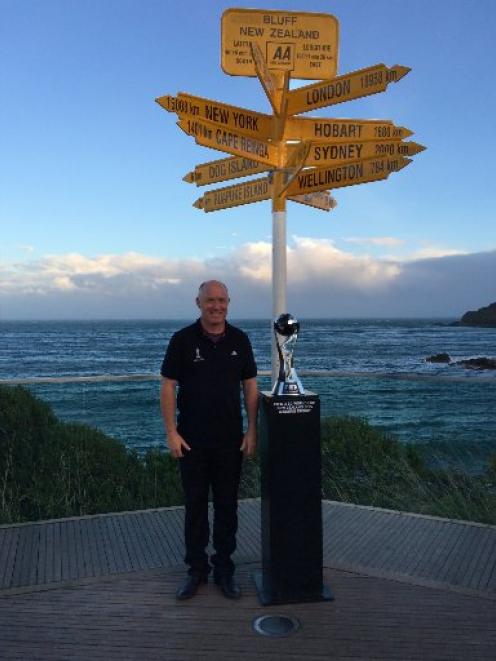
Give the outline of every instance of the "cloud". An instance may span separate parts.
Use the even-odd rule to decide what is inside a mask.
[[[416,251],[410,253],[406,259],[411,260],[419,260],[424,259],[466,254],[466,252],[455,249],[447,248],[431,245],[423,245],[425,246]]]
[[[195,314],[194,297],[199,283],[212,277],[228,283],[233,303],[231,313],[234,317],[271,317],[271,244],[264,240],[243,245],[219,257],[174,259],[153,257],[133,252],[117,255],[86,256],[76,253],[48,256],[23,262],[0,264],[0,318],[190,318]],[[403,260],[358,256],[337,248],[331,240],[292,236],[287,255],[288,285],[288,308],[299,316],[327,317],[369,316],[458,316],[466,310],[481,306],[496,299],[496,251],[482,253]]]
[[[405,241],[401,239],[393,237],[349,237],[347,238],[343,238],[343,241],[356,244],[363,245],[381,246],[394,247],[404,245]]]

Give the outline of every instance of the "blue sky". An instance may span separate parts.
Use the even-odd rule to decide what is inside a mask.
[[[189,316],[198,278],[223,277],[232,285],[233,313],[244,316],[270,315],[270,247],[271,213],[269,201],[205,215],[191,204],[205,191],[181,180],[196,165],[225,155],[199,146],[176,127],[174,117],[154,103],[155,96],[185,92],[265,112],[271,111],[257,79],[228,76],[220,68],[220,23],[222,12],[233,4],[215,0],[199,4],[152,0],[0,0],[1,121],[0,198],[0,319],[35,317]],[[496,299],[496,228],[494,208],[494,166],[496,93],[494,84],[496,4],[489,0],[386,1],[338,0],[334,2],[279,0],[266,3],[237,1],[234,6],[333,13],[340,22],[339,74],[384,62],[412,67],[411,73],[384,93],[317,111],[317,116],[389,119],[416,132],[412,139],[428,147],[409,167],[382,182],[340,189],[333,193],[339,205],[330,214],[288,203],[289,299],[295,313],[300,309],[308,316],[376,316],[457,315]]]

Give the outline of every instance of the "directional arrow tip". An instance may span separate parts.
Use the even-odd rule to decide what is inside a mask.
[[[194,183],[195,179],[195,173],[193,172],[189,172],[181,179],[184,181],[188,183]]]
[[[186,129],[183,126],[181,121],[177,121],[176,124],[185,134],[189,136],[190,135]]]
[[[413,160],[414,159],[408,158],[404,158],[399,167],[399,169],[398,171],[404,168],[410,164]]]
[[[199,198],[193,203],[194,208],[202,209],[204,208],[204,204],[203,197]]]
[[[408,74],[412,69],[410,67],[406,67],[401,65],[395,65],[395,66],[391,68],[397,72],[396,82]]]
[[[172,108],[171,101],[174,97],[172,97],[169,95],[165,95],[160,97],[155,98],[155,102],[159,104],[162,107],[169,112],[173,112]]]

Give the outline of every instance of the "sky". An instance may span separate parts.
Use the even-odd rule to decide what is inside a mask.
[[[229,284],[232,317],[271,317],[271,204],[267,201],[206,214],[192,205],[206,190],[245,181],[241,180],[200,188],[181,180],[196,165],[228,155],[198,145],[175,125],[176,116],[163,110],[153,99],[180,91],[267,113],[272,112],[258,79],[224,74],[220,65],[221,15],[229,7],[321,12],[336,15],[340,28],[338,75],[380,63],[409,66],[413,71],[384,93],[325,108],[305,116],[386,119],[414,131],[413,140],[427,147],[408,167],[383,181],[337,189],[333,195],[339,205],[329,213],[288,201],[288,312],[301,317],[456,317],[496,300],[496,229],[494,203],[496,88],[494,84],[496,5],[492,0],[334,0],[286,0],[189,3],[159,0],[0,0],[0,128],[0,319],[190,318],[195,315],[194,298],[199,282],[216,277]],[[291,81],[292,88],[311,81]]]

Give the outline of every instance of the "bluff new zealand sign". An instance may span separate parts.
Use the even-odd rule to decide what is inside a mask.
[[[269,70],[289,72],[292,78],[307,79],[317,79],[330,78],[336,76],[339,34],[338,22],[334,15],[302,12],[242,9],[228,9],[223,13],[221,27],[222,38],[221,45],[221,64],[224,72],[231,75],[252,77],[257,75],[250,45],[254,43],[259,46]]]

